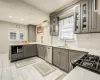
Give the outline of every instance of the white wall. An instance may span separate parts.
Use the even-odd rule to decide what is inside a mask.
[[[43,28],[44,26],[44,33],[42,34],[36,34],[36,41],[39,43],[41,43],[41,36],[43,36],[43,44],[51,44],[51,40],[50,31],[50,27],[49,29],[50,25],[47,21],[46,25],[44,22],[42,25]]]
[[[8,37],[9,33],[9,30],[13,28],[16,29],[18,29],[19,28],[16,28],[16,24],[17,25],[19,24],[12,23],[1,21],[0,22],[0,53],[8,53],[9,51],[9,44],[20,43],[22,41],[12,41],[14,42],[10,41],[9,40],[9,35]],[[25,29],[26,35],[26,40],[28,40],[28,30],[27,26],[23,25],[22,26],[21,24],[19,29],[23,29],[24,31]]]

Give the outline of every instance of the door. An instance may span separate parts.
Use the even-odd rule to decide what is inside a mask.
[[[88,10],[89,12],[88,5],[89,4],[88,1],[90,0],[86,0],[82,2],[81,5],[81,33],[88,33],[89,31],[89,26],[88,22],[89,24],[88,19],[89,19],[88,14],[89,13]]]
[[[68,72],[68,64],[69,66],[68,59],[68,50],[62,49],[60,53],[60,68],[65,71]]]
[[[58,67],[60,66],[60,49],[58,48],[54,48],[53,46],[53,64]]]
[[[98,12],[96,12],[94,8],[97,6],[98,6],[98,0],[90,0],[91,5],[91,9],[92,11],[91,10],[92,14],[91,12],[92,18],[91,16],[92,23],[90,24],[92,24],[89,28],[89,32],[100,32],[100,27],[97,25],[98,23],[97,24],[98,20]]]
[[[24,53],[18,53],[17,56],[18,61],[19,59],[23,59],[24,57]]]
[[[24,58],[26,58],[34,56],[34,49],[33,44],[31,45],[24,45]]]
[[[37,45],[35,43],[33,46],[33,56],[36,56],[37,54]]]
[[[80,12],[81,14],[80,8],[80,4],[76,6],[75,9],[75,14],[74,12],[75,17],[74,15],[75,19],[74,17],[75,21],[74,19],[75,25],[74,23],[75,27],[75,31],[74,29],[75,33],[80,33],[81,27],[80,21],[81,23],[80,18]]]
[[[11,62],[17,60],[17,54],[11,54]]]
[[[37,45],[37,49],[38,55],[40,58],[45,59],[46,51],[46,46],[44,45]]]

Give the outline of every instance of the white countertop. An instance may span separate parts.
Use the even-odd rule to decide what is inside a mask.
[[[34,42],[30,42],[26,44],[21,43],[19,44],[9,44],[10,46],[13,45],[22,45],[35,44],[47,45],[48,46],[61,48],[72,50],[76,50],[80,51],[89,52],[89,54],[97,55],[100,56],[100,50],[88,49],[81,48],[75,47],[62,46],[62,47],[58,45],[46,44]]]
[[[100,80],[100,75],[96,73],[90,71],[86,69],[79,67],[77,67],[73,69],[63,80]]]

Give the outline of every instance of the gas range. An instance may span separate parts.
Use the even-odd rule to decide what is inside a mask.
[[[83,56],[83,57],[76,61],[72,63],[73,67],[79,66],[94,72],[100,74],[100,56],[90,55],[91,54],[87,54]]]

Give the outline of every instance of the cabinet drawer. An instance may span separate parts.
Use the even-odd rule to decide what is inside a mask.
[[[53,50],[53,52],[60,52],[62,50],[59,48],[54,47]]]

